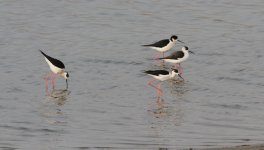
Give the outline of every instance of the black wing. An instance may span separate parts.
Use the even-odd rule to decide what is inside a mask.
[[[181,51],[178,51],[174,52],[170,55],[166,57],[162,58],[159,59],[176,59],[176,60],[180,58],[183,58],[184,57],[184,53]]]
[[[144,71],[144,73],[152,75],[157,75],[155,76],[162,75],[167,75],[170,73],[168,71],[164,70],[146,70],[148,71]]]
[[[45,54],[45,53],[40,50],[41,53],[55,66],[59,68],[64,69],[65,67],[63,63],[59,60],[51,57]]]
[[[161,48],[167,46],[169,44],[170,40],[169,39],[165,39],[160,41],[159,41],[155,43],[147,45],[143,45],[141,46],[150,47],[157,47]]]

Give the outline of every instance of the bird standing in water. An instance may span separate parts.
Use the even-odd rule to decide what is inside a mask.
[[[171,39],[164,39],[159,41],[152,44],[143,45],[141,46],[148,47],[149,47],[153,49],[158,51],[159,53],[157,54],[155,59],[157,59],[161,57],[164,57],[164,53],[168,51],[175,46],[177,41],[183,43],[185,43],[181,41],[177,38],[179,37],[175,35],[173,35],[169,38]]]
[[[64,77],[64,78],[66,81],[66,91],[68,88],[68,80],[66,80],[70,77],[69,76],[68,72],[65,71],[65,67],[63,63],[59,60],[51,57],[47,55],[43,52],[40,49],[40,52],[44,55],[45,59],[49,66],[52,72],[47,74],[44,78],[45,79],[46,91],[48,90],[48,80],[51,80],[52,82],[53,91],[55,88],[55,80],[58,75]]]
[[[183,70],[180,64],[188,59],[189,55],[189,53],[193,53],[194,55],[194,52],[190,51],[188,47],[187,46],[183,46],[181,51],[178,51],[174,52],[170,55],[166,57],[160,58],[159,59],[166,61],[164,62],[169,62],[175,64],[175,69],[179,69],[179,72],[182,76]]]
[[[179,77],[183,79],[180,74],[179,74],[177,69],[172,69],[172,71],[170,72],[166,70],[148,70],[143,72],[147,74],[148,74],[148,75],[153,77],[155,79],[150,80],[148,83],[149,86],[151,86],[156,89],[157,93],[157,98],[158,98],[157,102],[159,102],[160,98],[163,94],[162,88],[161,87],[161,83],[163,82],[158,83],[156,86],[152,84],[155,81],[160,80],[158,81],[163,81],[167,80],[172,79],[176,76],[178,75]]]

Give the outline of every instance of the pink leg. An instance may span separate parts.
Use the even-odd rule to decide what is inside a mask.
[[[176,63],[175,65],[175,69],[179,69],[179,64]]]
[[[183,69],[179,63],[179,72],[181,76],[183,73]]]
[[[164,53],[163,51],[162,54],[163,57],[161,58],[164,58]],[[164,63],[164,60],[162,60],[162,63]]]
[[[155,60],[159,60],[160,55],[158,51],[155,55]]]
[[[48,90],[48,81],[49,80],[45,79],[45,87],[46,93]]]
[[[160,101],[162,94],[163,96],[163,91],[161,89],[161,82],[157,84],[157,88],[161,90],[157,90],[157,103],[160,104],[161,100]]]
[[[45,81],[45,87],[47,93],[48,90],[48,81],[50,80],[50,76],[53,74],[50,73],[46,74],[43,78]]]
[[[55,84],[56,74],[53,74],[52,79],[52,87],[54,91],[55,88]]]
[[[158,96],[159,97],[163,96],[163,92],[161,88],[161,82],[157,84],[157,86],[159,90],[157,90]]]
[[[151,86],[157,90],[157,95],[159,100],[160,96],[162,96],[162,91],[160,87],[160,85],[161,83],[158,84],[158,87],[153,85],[152,83],[156,80],[154,79],[150,80],[148,83],[148,85]]]
[[[164,61],[159,59],[160,58],[164,58],[160,56],[162,56],[162,52],[158,52],[155,56],[156,63],[160,65],[161,63],[162,62]],[[163,56],[164,56],[164,55],[163,54]]]
[[[53,90],[55,86],[55,82],[56,74],[55,74],[51,72],[52,73],[49,73],[43,77],[45,81],[45,83],[46,93],[48,90],[48,81],[51,80],[52,82],[53,88]]]
[[[157,103],[160,103],[161,102],[160,99],[163,95],[163,92],[161,88],[161,82],[156,86],[161,90],[157,90],[157,94],[158,100],[157,98]]]

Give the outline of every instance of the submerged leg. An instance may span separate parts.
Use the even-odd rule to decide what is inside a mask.
[[[157,90],[157,103],[160,103],[160,100],[163,95],[163,92],[161,88],[161,82],[157,84],[157,86],[159,90]]]
[[[43,79],[45,80],[45,89],[47,93],[48,90],[48,80],[47,79]]]
[[[164,58],[164,53],[163,51],[162,54],[163,57],[161,58]],[[163,63],[166,61],[162,60],[162,64]]]
[[[163,60],[159,58],[164,58],[164,52],[157,52],[155,55],[155,62],[158,66],[162,66],[164,64],[164,60]]]
[[[179,69],[179,64],[176,63],[174,67],[175,69]]]
[[[179,63],[179,72],[181,76],[183,73],[183,69],[181,65]]]
[[[162,83],[161,82],[157,84],[157,88],[160,90],[157,90],[158,97],[159,97],[163,96],[163,92],[161,86]]]
[[[52,72],[49,73],[42,78],[45,80],[45,88],[47,93],[48,89],[48,85],[49,83],[48,84],[49,80],[51,80],[53,88],[53,90],[55,86],[55,82],[56,74],[55,74]]]
[[[48,90],[48,83],[51,78],[51,75],[53,74],[50,73],[46,74],[43,78],[45,81],[45,87],[47,93]]]
[[[58,75],[54,74],[52,76],[52,85],[53,91],[55,88],[55,84],[56,76]]]
[[[156,89],[158,101],[157,99],[158,102],[160,98],[161,95],[162,97],[162,91],[160,87],[160,85],[161,83],[158,84],[158,86],[153,85],[152,83],[157,80],[153,79],[149,81],[148,84],[150,86],[151,86]]]

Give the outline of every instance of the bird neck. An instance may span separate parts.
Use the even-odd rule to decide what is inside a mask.
[[[64,77],[64,71],[62,71],[58,73],[58,75]]]
[[[188,54],[190,53],[186,50],[182,50],[182,51],[184,54]]]
[[[170,77],[173,78],[177,75],[173,70],[170,74]]]
[[[176,42],[176,40],[170,40],[170,42],[175,44]]]

